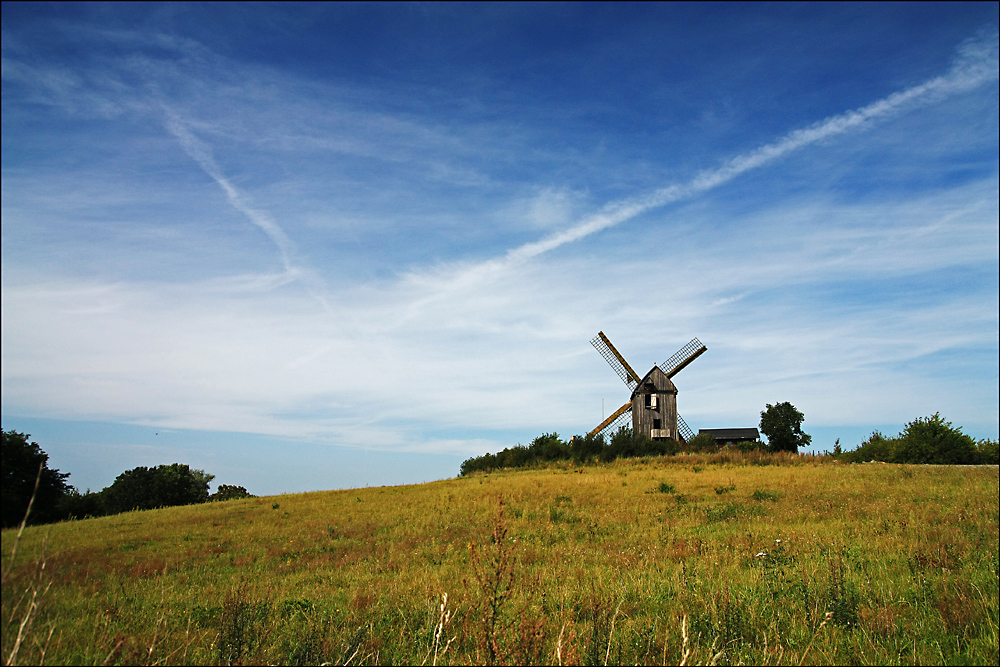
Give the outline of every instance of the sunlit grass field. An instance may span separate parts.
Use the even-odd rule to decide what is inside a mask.
[[[474,476],[414,486],[357,489],[251,499],[128,514],[26,529],[10,562],[17,530],[3,532],[3,661],[94,664],[255,663],[282,664],[467,663],[655,664],[875,664],[896,663],[997,664],[998,647],[998,468],[836,464],[825,458],[733,454],[622,461],[602,466],[558,466]]]

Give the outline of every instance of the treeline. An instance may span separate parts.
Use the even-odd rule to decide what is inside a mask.
[[[685,445],[671,439],[656,440],[640,435],[633,435],[630,428],[623,428],[607,440],[601,435],[576,436],[564,442],[557,433],[546,433],[535,438],[526,446],[520,444],[498,452],[468,459],[461,464],[460,475],[503,468],[521,468],[559,461],[572,461],[578,464],[593,462],[610,462],[620,458],[629,458],[671,455],[683,452],[716,451],[715,439],[709,435],[698,435]],[[746,444],[746,450],[762,446],[759,442]]]
[[[956,465],[999,464],[998,441],[984,439],[977,441],[936,413],[932,416],[913,420],[895,437],[885,436],[877,430],[855,450],[841,453],[837,447],[833,453],[839,460],[855,463],[874,461],[893,463]]]
[[[576,465],[592,462],[610,462],[620,458],[673,455],[686,452],[719,452],[714,436],[701,433],[685,443],[668,440],[651,440],[624,427],[607,441],[601,436],[572,437],[569,441],[562,441],[557,433],[549,433],[538,436],[527,446],[517,445],[498,452],[468,459],[461,464],[460,475],[506,468],[523,468],[561,461],[573,461]],[[855,450],[842,451],[838,441],[830,457],[844,462],[857,463],[875,460],[892,463],[961,465],[998,464],[998,440],[985,440],[976,441],[936,413],[929,417],[912,421],[896,437],[888,437],[876,431]],[[755,441],[738,443],[727,448],[731,451],[797,452],[799,446],[806,446],[812,439],[798,429],[804,416],[788,403],[768,407],[761,414],[761,431],[768,435],[768,442]],[[777,425],[767,422],[783,406],[789,406],[783,419],[773,420]]]
[[[243,486],[219,485],[214,495],[209,493],[209,484],[215,476],[179,463],[150,467],[141,466],[121,473],[109,487],[97,492],[86,491],[82,493],[66,481],[70,475],[48,467],[48,455],[28,435],[11,430],[2,432],[2,522],[4,528],[18,525],[26,515],[30,503],[29,525],[117,514],[122,512],[201,503],[210,501],[252,497]]]

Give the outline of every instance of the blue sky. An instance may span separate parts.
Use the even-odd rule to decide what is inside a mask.
[[[601,329],[641,374],[697,335],[709,351],[677,376],[679,411],[694,429],[755,425],[765,404],[788,400],[803,411],[817,450],[856,445],[875,428],[894,434],[910,420],[938,412],[976,438],[998,436],[998,183],[998,4],[468,5],[2,4],[2,428],[30,432],[77,487],[103,488],[130,467],[182,461],[259,494],[415,482],[454,476],[461,460],[549,433],[584,434],[628,398],[627,390],[588,342]]]

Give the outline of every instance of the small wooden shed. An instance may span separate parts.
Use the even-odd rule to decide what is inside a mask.
[[[741,442],[750,442],[760,440],[760,435],[757,428],[724,428],[722,429],[699,429],[698,435],[707,434],[714,436],[717,447],[721,447],[734,445]]]

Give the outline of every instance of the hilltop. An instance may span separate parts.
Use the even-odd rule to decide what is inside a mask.
[[[412,486],[372,488],[256,498],[139,512],[25,529],[11,565],[16,530],[3,531],[3,654],[25,663],[130,663],[468,663],[472,662],[621,663],[996,663],[998,640],[998,468],[928,467],[885,464],[842,465],[823,457],[758,454],[721,459],[698,455],[628,460],[593,466],[554,465],[537,469],[495,472]]]

